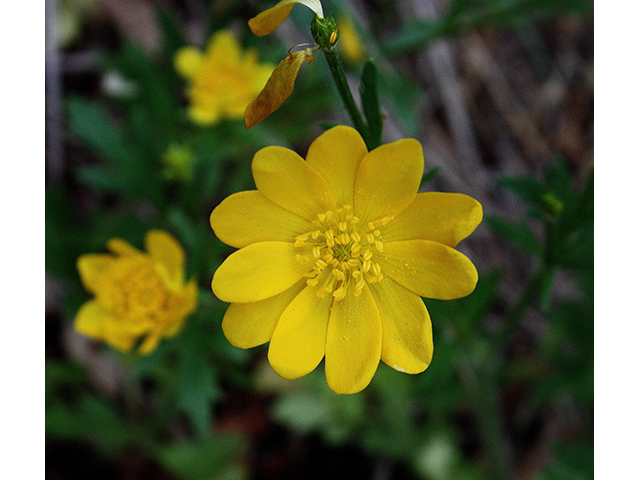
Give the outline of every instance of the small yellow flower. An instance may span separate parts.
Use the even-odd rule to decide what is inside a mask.
[[[174,59],[175,68],[190,84],[185,92],[189,103],[188,114],[195,123],[206,125],[214,124],[223,118],[242,119],[246,105],[261,91],[274,68],[273,64],[259,63],[256,52],[252,50],[243,52],[239,43],[229,31],[223,30],[216,33],[210,41],[207,49],[204,53],[193,47],[185,47],[179,50]]]
[[[449,300],[470,294],[476,286],[477,272],[470,260],[452,247],[472,232],[482,219],[482,205],[466,195],[447,193],[416,193],[425,167],[421,144],[414,139],[403,139],[368,151],[360,134],[351,127],[337,126],[325,132],[310,145],[306,161],[289,149],[270,145],[254,155],[252,169],[257,191],[238,192],[224,200],[211,214],[211,226],[221,241],[240,249],[229,256],[213,275],[212,290],[221,300],[231,303],[221,325],[229,342],[238,348],[250,348],[270,341],[268,358],[275,372],[289,380],[311,373],[324,358],[327,383],[336,393],[355,393],[367,387],[381,360],[398,371],[415,374],[424,371],[431,361],[433,349],[430,317],[420,296]]]
[[[175,336],[181,329],[187,316],[196,309],[198,290],[195,278],[185,284],[184,277],[185,255],[183,249],[173,237],[166,232],[153,230],[147,233],[145,239],[146,253],[135,248],[123,240],[115,238],[108,241],[107,247],[113,254],[85,254],[78,259],[77,265],[83,286],[96,297],[82,305],[75,318],[74,327],[79,333],[107,343],[122,351],[130,351],[139,339],[144,337],[137,353],[146,354],[154,350],[161,339]]]

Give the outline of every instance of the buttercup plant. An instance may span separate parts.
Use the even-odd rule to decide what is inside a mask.
[[[290,94],[298,71],[305,59],[311,62],[317,49],[324,53],[341,97],[356,127],[337,126],[323,133],[310,145],[306,161],[293,151],[275,146],[263,148],[254,155],[252,170],[257,191],[239,192],[225,199],[211,214],[211,227],[222,241],[240,250],[230,255],[215,272],[211,289],[221,300],[231,303],[221,324],[228,341],[239,348],[250,348],[270,341],[268,359],[275,372],[287,379],[296,379],[313,371],[324,358],[327,384],[334,392],[344,394],[360,392],[370,383],[380,360],[398,371],[409,373],[424,372],[432,359],[433,347],[430,318],[421,296],[445,300],[463,297],[473,292],[479,276],[472,262],[453,247],[473,231],[482,219],[482,205],[464,194],[416,193],[423,175],[424,161],[421,144],[412,138],[381,145],[382,116],[378,105],[374,62],[366,62],[362,80],[363,109],[368,123],[363,120],[349,89],[337,50],[338,30],[332,15],[325,18],[319,1],[284,1],[248,21],[253,32],[260,36],[269,34],[286,19],[296,2],[304,4],[316,12],[310,28],[317,45],[291,54],[279,64],[257,99],[247,106],[244,125],[249,129],[279,107]]]

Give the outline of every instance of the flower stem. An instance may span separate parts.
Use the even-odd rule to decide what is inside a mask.
[[[328,49],[322,49],[328,64],[335,83],[341,97],[355,127],[362,136],[369,149],[371,150],[369,131],[365,123],[350,91],[344,71],[342,63],[335,47],[335,46]]]

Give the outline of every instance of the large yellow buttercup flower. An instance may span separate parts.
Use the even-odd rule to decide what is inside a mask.
[[[466,195],[445,193],[416,193],[425,167],[421,145],[414,139],[403,139],[368,151],[356,129],[339,125],[323,133],[309,147],[306,161],[290,149],[274,146],[264,148],[255,154],[251,168],[258,191],[239,192],[225,199],[211,214],[211,226],[221,241],[240,249],[229,256],[213,275],[212,290],[222,300],[231,303],[221,324],[228,341],[238,347],[247,349],[270,341],[268,357],[274,371],[290,380],[311,373],[324,358],[328,386],[337,393],[355,393],[367,387],[381,360],[397,370],[409,373],[424,372],[431,360],[433,349],[430,317],[420,296],[449,300],[471,294],[477,282],[477,271],[469,259],[452,247],[472,232],[482,219],[482,205]]]
[[[196,309],[198,290],[195,279],[185,283],[184,276],[185,253],[178,242],[166,232],[153,230],[147,233],[145,240],[146,252],[140,251],[121,239],[110,239],[106,245],[112,254],[87,254],[80,257],[77,264],[83,286],[96,297],[82,305],[77,314],[74,324],[75,329],[82,334],[107,343],[121,351],[130,351],[142,339],[137,353],[146,354],[154,350],[161,339],[175,336],[181,329],[188,315]]]
[[[195,123],[206,125],[214,124],[223,118],[236,119],[242,118],[246,107],[264,87],[274,68],[270,63],[258,63],[257,53],[252,50],[243,52],[239,43],[230,31],[222,30],[213,35],[205,53],[193,47],[184,47],[177,52],[174,61],[176,70],[190,82],[186,95],[189,101],[188,114]]]

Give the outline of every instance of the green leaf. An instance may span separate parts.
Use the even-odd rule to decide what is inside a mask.
[[[71,132],[100,157],[109,161],[107,168],[94,165],[79,167],[78,174],[80,181],[84,182],[101,191],[118,193],[146,198],[158,204],[163,194],[157,171],[158,167],[151,159],[142,155],[140,149],[126,140],[122,129],[115,126],[114,122],[110,119],[106,109],[100,105],[75,96],[68,101],[69,125]]]
[[[114,54],[104,54],[103,59],[103,68],[115,70],[129,80],[136,83],[139,93],[133,102],[139,102],[148,112],[156,129],[168,140],[176,139],[176,127],[179,123],[179,110],[176,99],[173,94],[172,80],[175,76],[172,65],[157,65],[141,47],[130,41],[125,41],[121,50]]]
[[[377,77],[377,72],[375,64],[371,58],[365,62],[361,76],[360,93],[363,111],[367,124],[369,136],[369,142],[368,149],[372,150],[381,144],[382,130],[382,118],[378,96]]]
[[[525,222],[510,222],[501,218],[493,216],[487,216],[484,221],[495,231],[504,237],[517,247],[526,252],[538,257],[542,256],[543,250],[540,243],[529,227]]]
[[[156,453],[157,460],[179,478],[187,480],[207,480],[220,478],[241,480],[246,478],[246,473],[239,467],[241,457],[245,448],[244,443],[238,435],[218,435],[213,438],[197,443],[193,442],[176,444],[159,449]]]
[[[76,216],[78,210],[77,205],[74,205],[66,190],[49,187],[45,191],[45,271],[62,278],[77,278],[76,265],[76,259],[82,252],[89,236],[88,231]]]
[[[215,373],[202,351],[198,349],[188,351],[183,350],[179,363],[178,404],[188,416],[197,432],[201,436],[207,435],[211,427],[212,413],[215,400],[220,397],[221,392],[215,380]]]
[[[133,435],[127,424],[114,409],[112,405],[100,399],[86,394],[74,405],[69,407],[61,403],[52,404],[47,406],[45,425],[46,434],[55,437],[68,439],[87,440],[91,441],[106,454],[113,454],[133,441]]]
[[[319,430],[325,425],[331,422],[333,419],[332,411],[327,401],[314,393],[303,391],[287,393],[279,399],[274,406],[272,412],[274,419],[287,425],[296,431],[302,434],[308,434]]]
[[[429,182],[434,179],[440,170],[441,170],[442,166],[436,166],[428,171],[422,178],[420,184],[420,188],[421,188]]]
[[[121,130],[115,127],[108,114],[106,109],[100,105],[78,97],[72,97],[67,104],[69,127],[70,131],[97,154],[101,157],[109,160],[116,164],[123,165],[132,160],[133,154],[126,145]]]
[[[160,5],[156,10],[156,17],[162,33],[162,43],[164,56],[171,61],[172,61],[178,49],[179,49],[186,44],[184,34],[179,23],[168,7]]]
[[[513,177],[515,178],[506,177],[499,180],[499,184],[515,193],[522,200],[530,204],[539,204],[543,195],[547,191],[541,183],[530,177]]]
[[[415,49],[436,39],[447,36],[458,35],[471,29],[492,26],[500,27],[515,26],[533,16],[553,16],[568,13],[576,13],[586,15],[593,15],[593,3],[585,0],[524,0],[512,2],[500,1],[485,1],[483,5],[475,6],[477,2],[461,0],[453,3],[448,12],[438,20],[410,20],[405,23],[400,31],[388,39],[385,43],[385,49],[388,54],[395,54]]]

